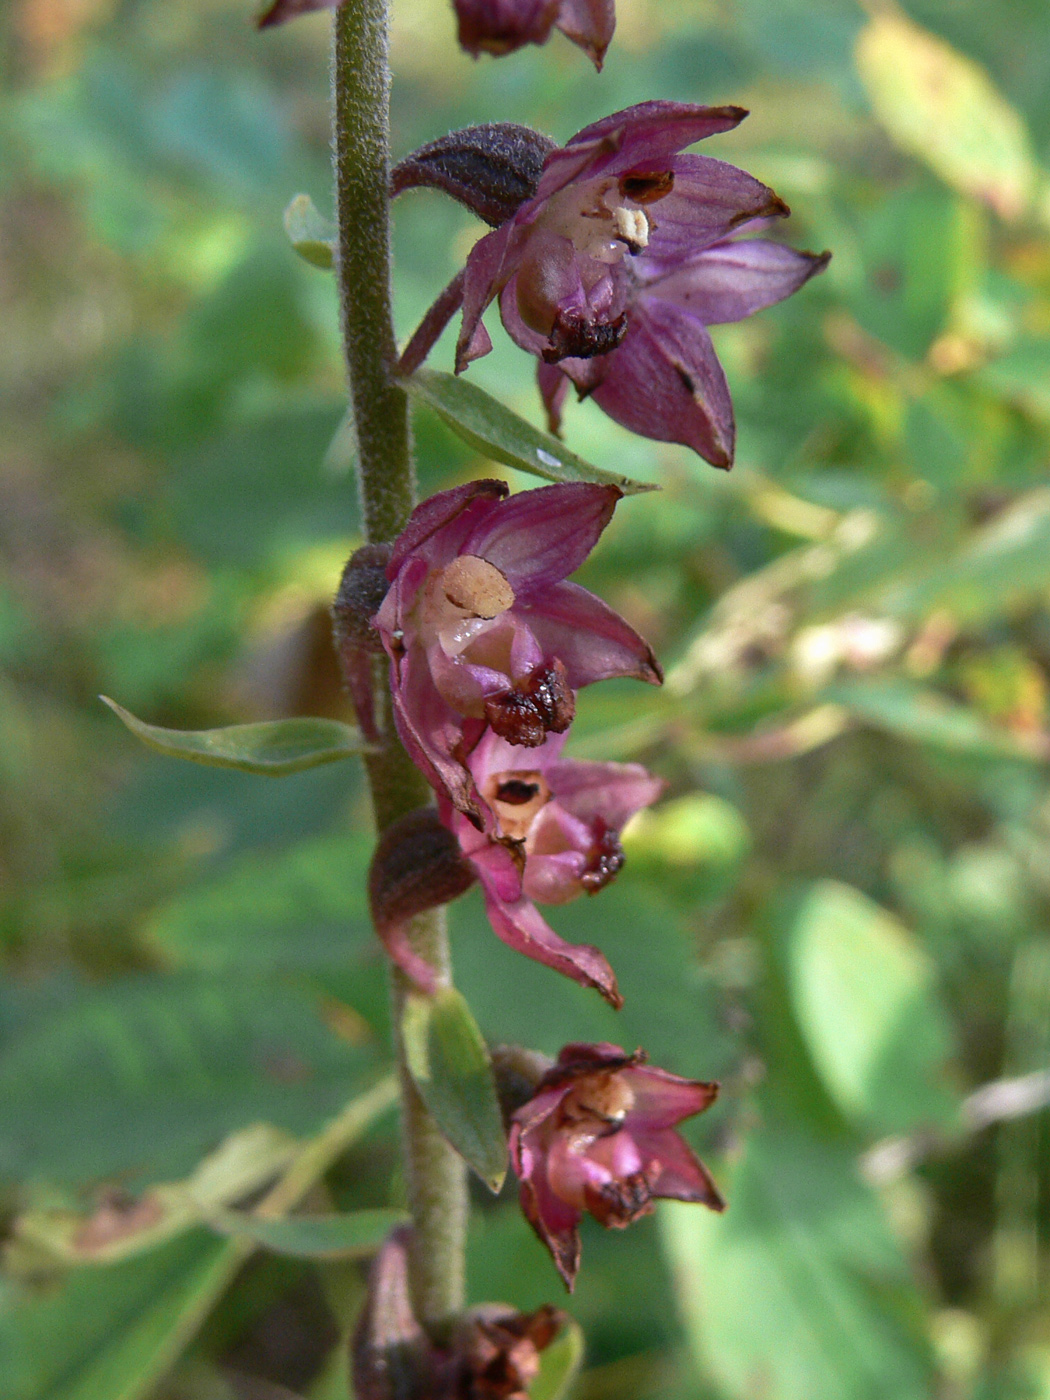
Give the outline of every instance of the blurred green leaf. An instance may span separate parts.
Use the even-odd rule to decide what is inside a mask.
[[[821,694],[825,700],[841,705],[863,722],[905,739],[948,751],[988,758],[1008,757],[1045,763],[1048,756],[1045,744],[1038,735],[1030,738],[993,725],[973,710],[952,700],[929,688],[903,679],[876,678],[866,681],[844,681],[829,687]]]
[[[404,1005],[402,1025],[407,1063],[417,1089],[445,1136],[491,1189],[498,1193],[506,1172],[507,1146],[489,1053],[465,998],[454,988],[441,988],[432,996],[409,994]]]
[[[213,879],[177,895],[152,915],[148,931],[151,943],[178,966],[206,972],[339,971],[361,952],[376,947],[367,905],[366,882],[373,841],[363,833],[342,831],[289,846],[246,855],[234,862]]]
[[[919,1298],[875,1196],[862,1183],[849,1154],[799,1134],[763,1129],[752,1134],[726,1188],[729,1208],[720,1216],[691,1204],[662,1203],[658,1214],[663,1245],[675,1278],[678,1304],[700,1375],[713,1378],[731,1400],[814,1400],[815,1396],[854,1400],[893,1395],[894,1400],[928,1400],[933,1382],[929,1350],[918,1331]]]
[[[578,1323],[570,1318],[561,1333],[541,1355],[539,1374],[528,1389],[529,1400],[563,1400],[568,1393],[581,1367],[585,1352],[585,1342],[583,1333]]]
[[[907,930],[892,916],[851,887],[822,880],[795,904],[784,936],[788,986],[797,1023],[824,1085],[843,1114],[868,1133],[895,1134],[919,1127],[955,1125],[958,1103],[945,1082],[945,1064],[951,1049],[951,1035],[945,1011],[936,989],[934,967]]]
[[[862,246],[866,273],[861,294],[853,302],[860,325],[894,349],[919,360],[948,322],[957,281],[955,250],[959,235],[955,198],[948,192],[930,182],[918,188],[898,191],[885,198],[864,218]]]
[[[638,813],[625,833],[624,846],[633,871],[643,871],[664,886],[673,885],[686,898],[714,898],[730,887],[752,845],[750,833],[741,812],[730,803],[714,794],[694,794],[684,796]]]
[[[942,40],[912,22],[898,9],[877,11],[858,39],[856,53],[858,67],[880,121],[901,148],[928,164],[945,182],[967,195],[984,201],[1005,219],[1017,219],[1029,206],[1036,175],[1029,137],[1022,119],[995,88],[984,69]]]
[[[0,1304],[0,1372],[3,1376],[5,1400],[146,1400],[229,1284],[244,1256],[239,1247],[200,1230],[133,1260],[73,1273],[57,1292],[37,1297],[29,1289],[10,1292]]]
[[[101,695],[102,700],[142,742],[166,755],[210,766],[233,768],[257,774],[276,776],[297,772],[368,751],[369,746],[355,727],[330,719],[296,718],[231,726],[203,731],[179,731],[151,725],[140,720],[110,698]]]
[[[307,263],[324,270],[331,270],[334,264],[334,250],[337,231],[334,225],[320,214],[309,195],[299,194],[294,197],[285,210],[283,217],[284,228],[295,250]]]
[[[281,1219],[269,1219],[241,1211],[226,1210],[213,1213],[209,1221],[221,1233],[248,1239],[277,1254],[319,1259],[363,1257],[376,1251],[391,1230],[408,1222],[409,1218],[405,1212],[392,1209],[379,1208],[340,1215],[316,1216],[292,1216]]]
[[[567,449],[560,441],[538,430],[470,381],[439,371],[420,369],[402,383],[407,391],[436,412],[454,432],[482,455],[549,481],[562,482],[587,482],[618,486],[625,494],[652,491],[655,487],[591,465]]]
[[[340,404],[311,403],[273,408],[193,448],[180,444],[164,483],[173,503],[177,526],[186,543],[206,561],[222,569],[268,564],[278,552],[301,548],[305,542],[346,538],[354,527],[356,504],[344,481],[325,475],[320,466],[346,408]],[[280,326],[271,333],[280,340]],[[207,383],[215,383],[209,370]]]
[[[342,1041],[323,1023],[316,997],[285,981],[240,977],[141,976],[118,980],[84,994],[71,1006],[36,1024],[0,1053],[0,1177],[84,1181],[123,1171],[141,1182],[185,1172],[218,1138],[261,1119],[298,1132],[311,1131],[377,1072],[374,1052]]]
[[[1043,422],[1050,420],[1050,340],[1026,338],[1005,353],[980,369],[977,376],[980,382]]]
[[[1043,593],[1050,582],[1050,489],[1039,487],[1018,496],[986,524],[971,532],[947,558],[936,555],[921,574],[894,582],[883,596],[885,607],[896,616],[918,618],[942,608],[959,622],[972,624],[1009,613]]]

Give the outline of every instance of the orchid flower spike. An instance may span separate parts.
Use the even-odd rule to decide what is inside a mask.
[[[492,347],[481,316],[498,295],[502,321],[515,343],[539,357],[539,383],[554,431],[569,382],[618,422],[645,437],[686,444],[717,467],[729,468],[734,458],[735,424],[728,386],[707,330],[708,325],[737,321],[789,296],[826,265],[829,255],[803,253],[767,240],[730,238],[790,211],[771,189],[735,167],[707,157],[679,153],[706,136],[734,129],[747,113],[743,109],[651,101],[618,112],[589,127],[549,155],[535,195],[473,247],[464,272],[462,325],[457,348],[457,373]]]
[[[649,647],[620,616],[594,595],[565,579],[580,566],[607,525],[620,494],[617,488],[585,484],[555,485],[510,496],[505,483],[484,479],[438,494],[418,506],[393,547],[387,571],[390,588],[373,622],[391,659],[391,684],[396,725],[410,755],[434,787],[481,827],[492,826],[491,814],[481,800],[467,760],[487,726],[509,743],[533,749],[569,727],[575,711],[574,690],[603,678],[629,675],[658,685],[663,676]]]
[[[655,1197],[700,1203],[720,1212],[725,1205],[706,1168],[674,1129],[678,1123],[705,1110],[717,1096],[718,1084],[691,1081],[647,1064],[643,1051],[629,1055],[613,1044],[569,1044],[539,1083],[532,1099],[513,1114],[510,1138],[511,1159],[520,1181],[522,1210],[551,1255],[568,1289],[572,1291],[580,1260],[579,1221],[587,1211],[606,1227],[622,1228],[651,1211]]]
[[[529,43],[544,44],[555,27],[584,50],[600,70],[615,28],[615,0],[454,0],[460,46],[476,57],[482,52],[498,55],[508,54]]]
[[[665,785],[639,765],[579,761],[561,757],[566,736],[553,733],[538,750],[515,747],[488,730],[469,758],[469,768],[482,798],[496,820],[489,832],[480,832],[445,799],[438,809],[459,840],[463,856],[481,883],[488,917],[497,936],[513,949],[598,991],[616,1008],[622,1004],[614,974],[604,956],[594,946],[566,943],[548,925],[533,903],[564,904],[584,893],[595,894],[614,879],[625,860],[618,835],[631,816],[657,799]]]

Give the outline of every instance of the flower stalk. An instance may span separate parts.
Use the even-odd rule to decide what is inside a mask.
[[[338,221],[337,276],[344,347],[357,439],[357,477],[367,540],[371,544],[391,541],[404,529],[415,500],[407,397],[394,378],[397,355],[391,312],[389,229],[389,106],[388,19],[386,0],[354,0],[335,11],[333,69],[334,151]],[[463,1307],[467,1203],[465,1168],[424,1107],[408,1075],[399,1027],[408,980],[393,968],[394,1024],[400,1070],[405,1171],[414,1232],[409,1281],[416,1315],[426,1327],[440,1332]],[[381,745],[367,763],[378,832],[430,800],[430,790],[403,750],[393,725],[385,658],[372,660],[376,723]],[[444,910],[432,910],[410,921],[408,933],[416,953],[433,966],[439,983],[451,980]]]

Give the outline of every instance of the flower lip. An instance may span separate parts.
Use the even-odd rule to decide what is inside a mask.
[[[551,799],[550,788],[540,771],[516,771],[491,774],[481,786],[482,795],[495,812],[503,834],[511,841],[525,841],[538,813]]]
[[[475,555],[466,554],[457,556],[441,573],[440,585],[446,600],[454,607],[473,617],[490,620],[512,607],[515,600],[515,594],[506,577],[496,566]]]

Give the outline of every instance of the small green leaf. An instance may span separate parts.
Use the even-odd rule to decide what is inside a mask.
[[[378,1208],[349,1213],[320,1216],[294,1216],[281,1219],[263,1218],[242,1211],[222,1210],[212,1214],[208,1222],[221,1233],[247,1238],[275,1253],[309,1258],[358,1257],[375,1252],[391,1230],[409,1221],[406,1213],[394,1209]]]
[[[576,1376],[583,1361],[585,1345],[582,1329],[573,1319],[569,1319],[564,1329],[551,1345],[541,1353],[539,1373],[529,1389],[529,1400],[563,1400]]]
[[[280,776],[339,760],[354,754],[367,752],[370,747],[356,728],[338,721],[319,718],[298,718],[238,725],[203,731],[179,731],[146,724],[107,696],[100,696],[132,733],[150,747],[169,756],[211,766],[226,767],[259,774]]]
[[[507,1147],[488,1049],[466,1001],[455,988],[442,988],[433,996],[410,994],[405,1002],[402,1023],[408,1067],[422,1099],[452,1145],[495,1193],[499,1191],[506,1173]]]
[[[283,221],[285,230],[295,250],[304,260],[314,266],[326,270],[332,270],[334,263],[334,251],[337,232],[335,226],[320,214],[309,195],[299,194],[293,198],[284,212]]]
[[[569,450],[555,438],[535,428],[473,383],[444,372],[421,369],[402,383],[408,392],[435,411],[457,435],[482,454],[504,464],[553,482],[584,482],[616,486],[626,495],[658,489],[653,484],[636,482],[625,476],[595,467]]]

